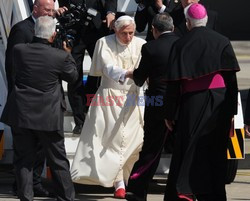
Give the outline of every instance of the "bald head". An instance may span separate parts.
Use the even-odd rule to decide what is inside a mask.
[[[55,5],[54,0],[35,0],[33,8],[33,12],[32,13],[35,18],[37,18],[41,16],[49,16],[53,17],[55,13],[54,6],[55,8]]]

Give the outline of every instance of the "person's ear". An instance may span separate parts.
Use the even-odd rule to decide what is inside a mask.
[[[32,13],[35,18],[39,17],[37,15],[37,9],[38,9],[37,5],[34,5],[33,8]]]
[[[50,37],[49,42],[53,43],[54,40],[56,36],[57,32],[54,32],[52,36]]]
[[[151,27],[151,31],[153,32],[154,28],[153,24]]]
[[[53,40],[54,40],[57,34],[57,32],[55,31],[52,36]]]
[[[157,29],[152,25],[152,30],[151,28],[154,39],[157,39],[159,35],[159,33]]]
[[[191,30],[192,29],[190,19],[187,18],[186,21],[186,26],[188,30]]]

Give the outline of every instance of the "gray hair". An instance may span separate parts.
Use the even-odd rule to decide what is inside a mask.
[[[133,24],[136,29],[136,25],[134,19],[132,17],[125,15],[126,16],[122,16],[117,19],[114,24],[114,27],[118,32],[122,27],[127,26]]]
[[[41,38],[45,39],[49,39],[54,33],[56,28],[56,24],[53,18],[49,16],[42,16],[36,19],[35,28],[35,36]]]
[[[164,12],[162,13],[160,13],[156,15],[155,16],[153,19],[152,24],[159,32],[172,31],[174,27],[173,20],[172,18],[168,13]]]

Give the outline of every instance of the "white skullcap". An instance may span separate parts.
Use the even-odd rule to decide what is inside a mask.
[[[130,25],[130,24],[134,24],[135,27],[135,22],[133,18],[127,15],[124,15],[120,17],[115,21],[114,26],[114,27],[116,30],[120,30],[122,27]]]
[[[127,21],[128,20],[129,21],[133,21],[134,23],[134,19],[131,17],[127,15],[124,15],[120,17],[116,20],[117,22],[122,21]]]

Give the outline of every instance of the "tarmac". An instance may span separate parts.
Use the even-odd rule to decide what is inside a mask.
[[[250,201],[250,192],[249,194],[250,186],[250,169],[238,169],[236,177],[233,183],[226,186],[228,201]],[[113,198],[113,188],[105,188],[98,186],[75,185],[76,197],[75,201],[109,201],[122,200]],[[12,188],[13,179],[13,175],[11,170],[5,169],[5,173],[1,167],[0,176],[0,201],[18,201],[17,197],[13,195]],[[150,184],[148,197],[147,201],[163,201],[166,180],[168,176],[155,176],[153,180]],[[35,197],[33,201],[53,201],[56,199],[48,198],[41,198]],[[49,182],[44,181],[45,186],[47,187],[49,191],[54,191]]]
[[[226,186],[228,201],[250,201],[250,138],[246,139],[245,148],[246,158],[239,161],[238,171],[234,182]],[[250,41],[233,41],[232,43],[240,65],[241,71],[237,75],[238,83],[243,107],[243,111],[244,111],[248,90],[250,87]],[[113,198],[113,188],[104,188],[99,186],[95,186],[79,185],[75,184],[76,196],[76,201],[113,201],[118,199]],[[17,201],[18,199],[13,194],[12,189],[12,185],[14,178],[11,166],[0,165],[0,201]],[[147,201],[162,201],[164,196],[165,184],[167,179],[167,175],[156,175],[150,185],[148,197]],[[51,183],[46,180],[43,182],[49,191],[53,191]],[[34,201],[51,201],[55,199],[49,198],[36,198],[35,196]]]

